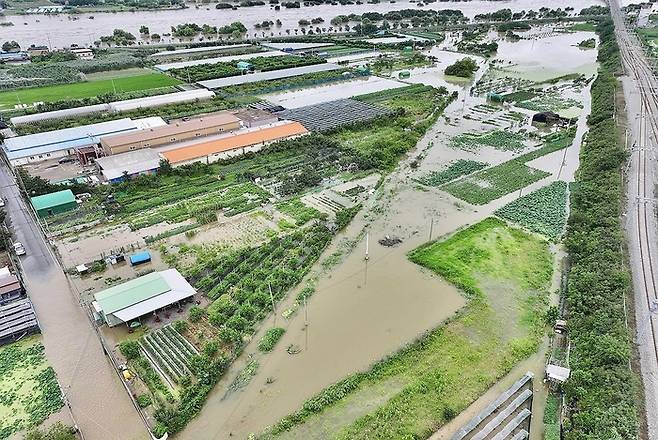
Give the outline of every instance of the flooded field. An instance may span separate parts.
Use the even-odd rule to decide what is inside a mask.
[[[111,13],[88,13],[73,15],[35,15],[2,17],[2,21],[15,23],[13,27],[0,27],[0,40],[15,40],[24,48],[32,44],[47,44],[53,47],[64,47],[73,43],[85,46],[90,46],[103,35],[108,35],[117,27],[138,35],[139,26],[147,23],[152,33],[169,33],[171,27],[183,23],[208,24],[214,26],[222,26],[241,20],[249,29],[256,23],[277,18],[282,21],[282,27],[275,32],[285,36],[285,29],[297,29],[298,20],[313,17],[323,17],[327,23],[336,15],[361,14],[367,12],[384,12],[409,8],[416,9],[418,4],[404,0],[394,3],[384,2],[376,4],[346,5],[323,5],[276,11],[269,7],[250,7],[237,10],[216,10],[213,5],[203,6],[174,11],[150,11]],[[509,0],[503,5],[498,2],[476,0],[468,2],[438,2],[423,6],[424,9],[460,9],[468,18],[480,13],[492,12],[505,7],[516,11],[533,9],[537,10],[546,6],[546,2],[535,0]],[[554,0],[549,6],[553,8],[573,7],[577,10],[588,6],[604,4],[599,0]],[[174,40],[165,36],[161,42],[165,44]],[[149,44],[150,40],[143,40],[140,44]],[[255,31],[259,37],[263,36],[260,31]]]

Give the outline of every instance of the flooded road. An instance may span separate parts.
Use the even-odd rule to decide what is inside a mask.
[[[90,46],[103,35],[110,35],[115,28],[121,28],[138,36],[138,44],[149,44],[150,40],[139,40],[139,27],[145,25],[149,27],[151,33],[168,34],[173,26],[184,23],[208,24],[215,26],[223,26],[239,20],[249,29],[248,37],[258,37],[287,35],[286,30],[298,29],[298,20],[321,17],[326,21],[320,27],[330,28],[330,20],[337,15],[360,14],[367,12],[383,12],[405,9],[418,9],[417,3],[412,3],[407,0],[400,0],[395,3],[384,2],[373,4],[333,5],[329,4],[276,11],[268,6],[241,8],[237,10],[216,10],[214,4],[173,11],[150,11],[64,15],[43,15],[9,16],[0,17],[0,22],[11,22],[15,26],[0,26],[0,40],[16,40],[23,47],[27,47],[31,44],[47,45],[53,48],[61,48],[75,43],[84,46]],[[554,0],[549,3],[539,0],[510,0],[503,2],[475,0],[467,2],[437,2],[421,7],[428,10],[457,9],[469,17],[506,8],[516,11],[533,9],[538,10],[543,7],[558,8],[573,7],[577,12],[584,7],[604,4],[603,0]],[[281,20],[282,24],[280,28],[273,27],[270,32],[253,29],[254,24],[277,19]],[[160,43],[168,43],[175,40],[165,36]]]
[[[87,440],[140,440],[149,438],[146,430],[119,379],[103,352],[95,331],[77,301],[65,276],[43,239],[39,228],[32,220],[25,204],[19,194],[11,173],[3,162],[0,166],[0,182],[10,225],[16,239],[24,244],[28,254],[20,258],[26,289],[35,308],[42,330],[46,356],[56,372],[60,384],[71,406],[74,418]]]

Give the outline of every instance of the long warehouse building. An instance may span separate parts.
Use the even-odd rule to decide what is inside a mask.
[[[34,134],[4,139],[3,147],[4,152],[10,162],[14,166],[74,155],[87,154],[97,157],[100,151],[95,151],[103,137],[167,125],[161,117],[151,117],[142,119],[134,120],[128,118]]]
[[[95,113],[118,113],[141,108],[153,108],[165,105],[188,102],[192,102],[211,99],[216,95],[213,92],[205,89],[190,90],[160,95],[86,106],[45,112],[13,117],[9,121],[15,126],[29,124],[46,120],[70,118]]]
[[[228,132],[241,128],[240,119],[228,112],[221,112],[200,118],[183,121],[158,127],[111,136],[105,137],[100,141],[106,155],[110,155],[152,147],[156,147],[200,137]]]
[[[210,163],[241,155],[246,153],[259,151],[265,146],[277,141],[294,138],[308,134],[308,130],[301,123],[290,121],[281,121],[274,124],[241,130],[203,142],[193,143],[175,148],[162,148],[158,150],[172,165],[177,166],[198,162]]]

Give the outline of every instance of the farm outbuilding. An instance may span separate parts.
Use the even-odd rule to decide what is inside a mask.
[[[190,298],[196,294],[195,290],[176,269],[170,269],[163,271],[150,273],[124,283],[99,292],[94,295],[95,299],[93,306],[104,322],[111,327],[124,323],[128,324],[134,320]]]
[[[30,334],[39,332],[40,330],[37,318],[31,302],[28,298],[23,298],[0,306],[0,344],[5,344],[13,342]]]
[[[18,278],[14,274],[9,273],[8,268],[4,268],[7,269],[6,274],[0,277],[0,305],[8,302],[12,301],[21,297],[24,291],[22,286]]]
[[[183,141],[200,137],[232,131],[241,128],[240,121],[234,114],[227,112],[220,112],[203,117],[169,124],[158,127],[105,137],[100,141],[106,155],[110,155],[152,147],[151,148]]]
[[[250,152],[257,152],[270,143],[285,139],[288,139],[308,134],[308,130],[301,123],[289,121],[283,121],[271,125],[241,130],[203,142],[193,143],[182,147],[169,149],[160,149],[161,154],[173,165],[178,166],[200,161],[209,163],[241,155]]]
[[[164,119],[158,117],[151,117],[135,120],[127,118],[40,133],[5,139],[3,147],[7,157],[13,166],[43,161],[62,157],[75,155],[78,150],[90,147],[96,148],[103,137],[110,136],[137,130],[165,125]],[[96,156],[101,155],[99,150]]]
[[[154,174],[160,166],[160,161],[162,158],[159,153],[149,148],[128,152],[115,155],[98,158],[95,163],[99,171],[108,182],[115,183],[120,182],[128,178],[133,178],[141,175]]]
[[[69,189],[42,195],[31,198],[31,202],[37,214],[41,219],[52,215],[69,211],[76,208],[77,204],[75,197],[71,190],[67,190]]]

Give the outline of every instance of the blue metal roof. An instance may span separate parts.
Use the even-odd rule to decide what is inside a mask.
[[[138,129],[134,121],[129,118],[122,119],[59,130],[5,139],[3,146],[9,159],[15,159],[38,155],[64,150],[79,148],[99,143],[101,137],[111,135],[118,134]]]
[[[133,265],[147,262],[151,260],[151,256],[149,252],[148,251],[144,251],[130,256],[130,261],[131,265]]]

